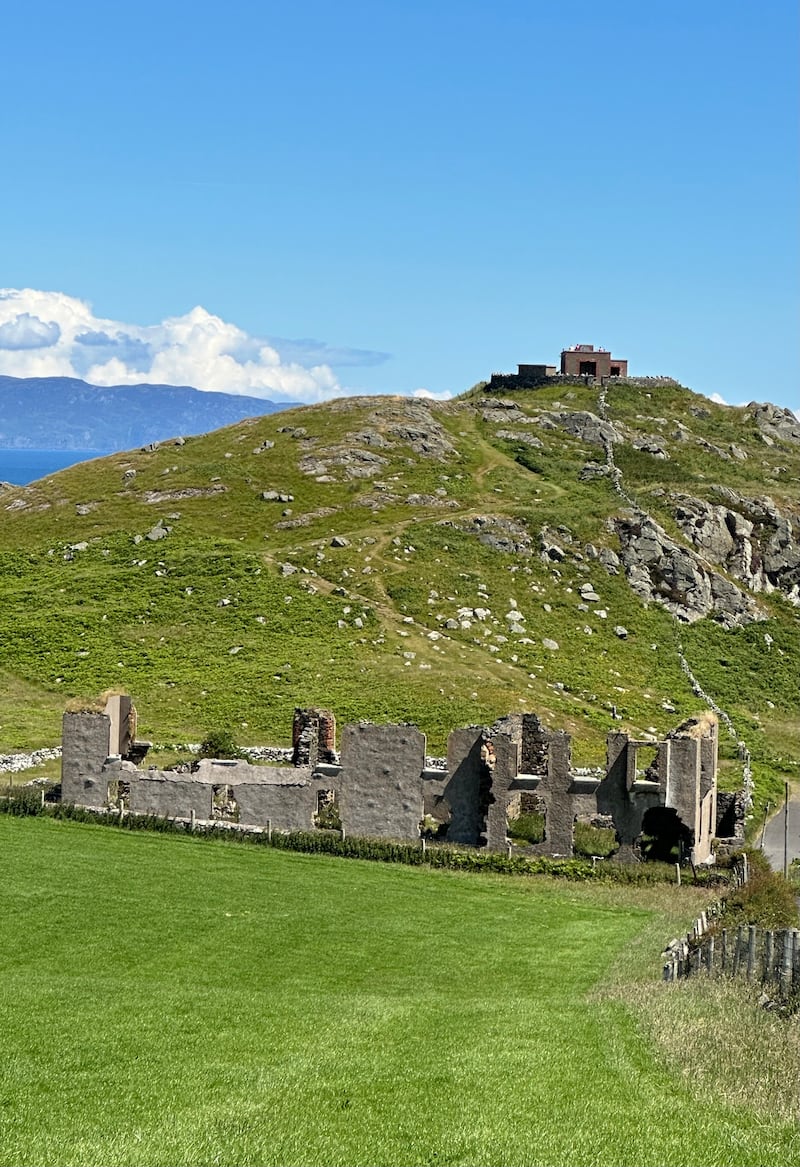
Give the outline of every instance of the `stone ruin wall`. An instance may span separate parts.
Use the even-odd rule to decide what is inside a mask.
[[[344,726],[340,757],[335,750],[336,724],[332,712],[316,709],[295,711],[292,764],[264,766],[238,760],[202,759],[187,773],[137,767],[147,744],[135,741],[135,709],[124,696],[104,712],[65,713],[62,758],[62,799],[79,805],[123,808],[135,814],[151,814],[199,822],[225,821],[245,826],[297,832],[336,824],[348,835],[416,841],[423,831],[443,837],[448,842],[506,850],[509,816],[536,811],[544,816],[544,841],[521,848],[529,854],[572,856],[575,822],[614,828],[619,848],[615,858],[627,862],[641,858],[642,835],[670,829],[680,837],[683,854],[697,864],[713,861],[712,840],[717,834],[717,723],[707,714],[684,723],[660,742],[639,741],[620,731],[608,734],[606,767],[598,773],[573,768],[570,735],[546,728],[534,714],[511,714],[490,726],[456,729],[449,735],[446,768],[426,769],[426,738],[413,726],[360,723]],[[736,804],[722,798],[719,808],[727,834],[740,835]]]

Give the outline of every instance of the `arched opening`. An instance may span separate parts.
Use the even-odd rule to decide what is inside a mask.
[[[694,842],[693,832],[680,818],[675,809],[666,807],[653,807],[646,812],[643,819],[640,845],[642,856],[646,861],[681,862],[690,855]]]

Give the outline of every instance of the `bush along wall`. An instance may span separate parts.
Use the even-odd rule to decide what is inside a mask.
[[[656,862],[639,864],[597,863],[582,858],[554,859],[542,856],[529,857],[432,843],[422,840],[416,843],[343,836],[337,831],[293,832],[287,833],[219,824],[192,824],[186,820],[91,809],[66,803],[43,803],[40,790],[23,787],[0,798],[0,812],[18,816],[38,816],[134,831],[142,830],[163,833],[189,834],[198,838],[312,854],[322,854],[373,861],[474,872],[484,871],[523,876],[548,875],[569,880],[648,885],[676,881],[675,866]],[[694,883],[711,887],[728,885],[730,874],[727,870],[715,869],[696,869]]]
[[[800,916],[793,886],[781,875],[772,871],[761,851],[746,851],[733,869],[727,893],[696,919],[692,932],[681,940],[672,942],[665,951],[664,980],[671,981],[700,972],[710,975],[740,976],[763,987],[794,1008],[800,997]]]

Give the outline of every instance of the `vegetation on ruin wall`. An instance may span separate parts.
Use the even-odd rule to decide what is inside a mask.
[[[705,903],[703,890],[579,885],[357,863],[99,828],[71,822],[0,817],[4,877],[0,886],[0,947],[6,953],[1,1018],[5,1064],[0,1112],[0,1165],[148,1165],[447,1164],[649,1167],[788,1164],[798,1161],[796,1084],[800,1066],[791,1020],[778,1032],[772,1017],[736,996],[736,1040],[731,1042],[730,1012],[717,1011],[717,1033],[691,1019],[705,985],[667,986],[658,983],[663,939],[680,933]]]
[[[390,446],[368,446],[387,462],[373,478],[353,478],[336,465],[329,483],[300,471],[303,442],[282,429],[302,425],[317,457],[366,429],[386,434],[392,408],[403,421],[410,403],[354,399],[258,418],[176,445],[118,454],[67,469],[24,492],[2,491],[0,512],[0,753],[57,743],[66,700],[122,686],[138,704],[140,736],[163,742],[200,741],[207,725],[227,727],[245,744],[287,744],[294,706],[314,704],[333,709],[339,723],[362,719],[415,722],[427,736],[429,753],[442,753],[449,730],[518,710],[536,710],[550,726],[572,732],[577,764],[601,764],[609,729],[661,736],[700,704],[678,662],[679,640],[701,685],[728,711],[757,764],[757,811],[800,762],[800,702],[793,663],[800,659],[800,621],[786,600],[759,596],[768,620],[728,633],[709,620],[681,628],[658,605],[642,606],[622,575],[607,574],[584,547],[617,547],[607,521],[625,505],[605,479],[580,482],[581,467],[604,453],[562,432],[528,425],[542,448],[500,438],[469,395],[460,401],[421,410],[452,444],[454,452],[428,458],[389,434]],[[626,488],[674,535],[663,486],[709,497],[716,481],[753,497],[769,490],[778,503],[796,498],[798,454],[787,446],[766,447],[751,420],[672,385],[646,392],[622,385],[608,392],[609,417],[645,435],[656,427],[670,450],[667,462],[626,445],[616,448]],[[532,422],[541,409],[598,409],[597,388],[559,385],[514,395]],[[475,519],[511,521],[529,538],[531,555],[511,554],[485,543]],[[539,531],[566,531],[564,561],[542,561]],[[749,459],[714,460],[694,439],[737,443]],[[732,788],[742,781],[734,745],[723,732],[723,779]],[[458,610],[488,608],[492,616],[462,629]],[[581,612],[579,586],[591,580],[601,600]],[[513,599],[524,616],[524,633],[510,631],[506,617]],[[671,441],[676,421],[691,422],[693,441]],[[157,542],[144,538],[158,521],[173,530]],[[269,490],[292,495],[291,504],[261,498]],[[204,497],[163,497],[184,490],[217,491]]]

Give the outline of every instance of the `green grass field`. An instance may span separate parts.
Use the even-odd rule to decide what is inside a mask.
[[[765,1099],[724,1103],[710,1071],[706,1045],[688,1040],[687,1058],[655,1044],[659,1026],[675,1036],[681,1016],[695,1040],[691,993],[658,984],[660,946],[693,918],[700,903],[697,889],[623,889],[430,871],[242,848],[223,843],[122,832],[72,823],[2,818],[0,824],[3,987],[0,1032],[0,1164],[28,1164],[444,1164],[785,1165],[800,1162],[800,1138],[791,1114]],[[706,1070],[702,1082],[691,1074],[692,1058]],[[645,992],[657,1006],[646,1026]],[[713,1027],[713,1013],[704,1008],[700,1020]]]

